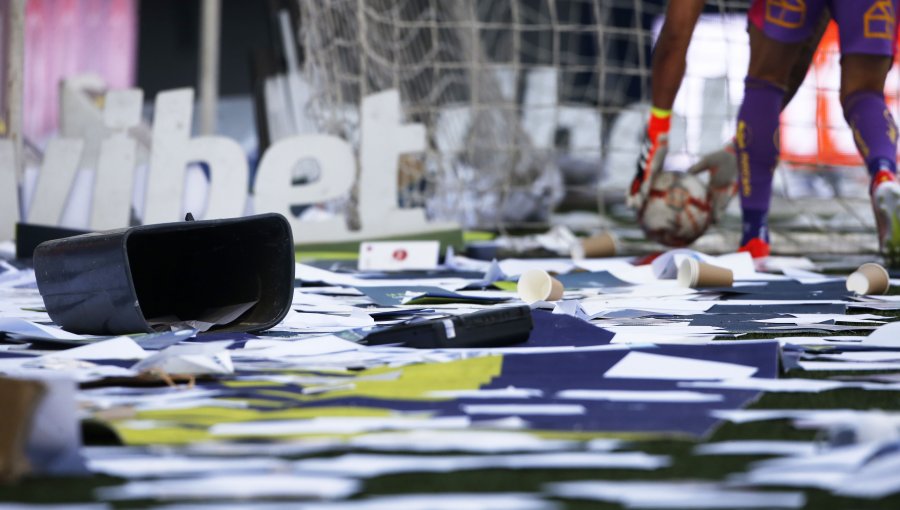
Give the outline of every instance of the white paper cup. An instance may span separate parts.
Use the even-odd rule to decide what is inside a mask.
[[[876,295],[885,294],[888,290],[890,286],[890,277],[886,269],[880,265],[875,263],[866,263],[861,266],[847,278],[846,286],[848,291],[854,292],[861,295]]]
[[[517,293],[522,300],[530,304],[539,301],[555,301],[562,298],[564,290],[563,284],[558,280],[549,275],[546,271],[539,269],[533,269],[523,272],[519,278],[517,286]]]
[[[729,269],[714,265],[701,262],[695,259],[688,258],[682,261],[679,267],[677,278],[679,283],[683,286],[692,288],[713,287],[729,287],[733,285],[733,272]]]
[[[617,250],[616,240],[608,231],[579,240],[573,247],[571,251],[572,258],[577,259],[610,257],[615,255]]]

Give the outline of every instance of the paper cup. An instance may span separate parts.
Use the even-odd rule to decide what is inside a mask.
[[[733,272],[729,269],[702,262],[689,258],[682,261],[679,267],[677,279],[681,285],[692,288],[713,287],[728,287],[733,285]]]
[[[616,242],[614,237],[606,231],[583,239],[580,239],[577,244],[573,246],[571,253],[573,259],[610,257],[616,255]]]
[[[561,299],[564,289],[563,284],[558,280],[549,275],[546,271],[538,269],[533,269],[523,272],[519,279],[517,286],[517,293],[522,300],[530,304],[539,301],[555,301]]]
[[[876,295],[885,294],[888,290],[890,286],[890,277],[886,269],[880,265],[875,263],[866,263],[861,266],[853,273],[848,278],[846,284],[847,290],[862,295]]]

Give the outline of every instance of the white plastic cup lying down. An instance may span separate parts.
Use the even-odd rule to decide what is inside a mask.
[[[558,280],[549,275],[546,271],[539,269],[533,269],[524,272],[520,275],[517,286],[517,293],[522,300],[530,304],[539,301],[556,301],[562,298],[564,290],[563,284]]]
[[[682,261],[679,267],[677,279],[681,285],[692,288],[713,287],[728,287],[733,285],[733,272],[729,269],[688,258]]]
[[[875,263],[866,263],[861,266],[847,278],[846,286],[848,291],[854,292],[861,295],[875,295],[885,294],[888,290],[890,286],[890,277],[886,269],[880,265]]]

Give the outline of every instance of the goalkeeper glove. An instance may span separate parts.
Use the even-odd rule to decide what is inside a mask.
[[[713,223],[718,223],[723,216],[728,205],[737,192],[737,178],[738,172],[736,155],[733,143],[729,142],[726,146],[719,150],[704,155],[698,162],[688,169],[689,173],[696,174],[709,171],[709,181],[707,197],[711,210]]]
[[[670,118],[671,112],[652,108],[648,125],[643,138],[640,155],[637,164],[637,168],[626,198],[626,204],[640,213],[647,198],[652,180],[654,175],[662,170],[664,161],[668,150],[668,134],[670,126]]]

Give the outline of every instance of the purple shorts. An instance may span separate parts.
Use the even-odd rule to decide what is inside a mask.
[[[865,54],[890,56],[894,54],[896,35],[896,16],[900,0],[761,0],[765,2],[763,31],[768,36],[783,43],[796,43],[805,40],[812,32],[819,19],[823,8],[827,7],[838,26],[841,50],[841,54]]]

